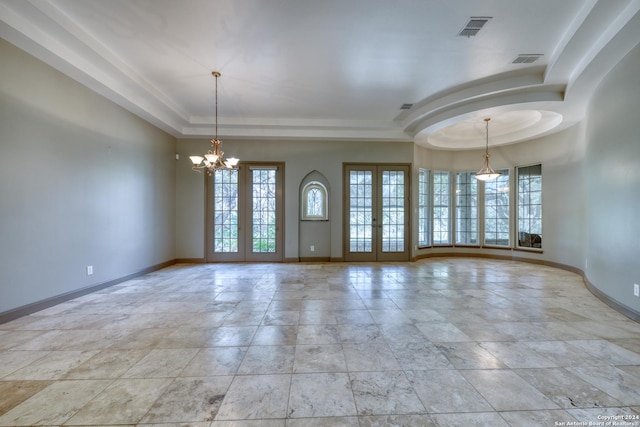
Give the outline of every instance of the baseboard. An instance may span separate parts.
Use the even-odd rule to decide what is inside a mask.
[[[307,262],[311,263],[316,262],[330,262],[332,258],[328,257],[301,257],[299,258],[300,262]]]
[[[168,261],[143,269],[135,273],[112,280],[83,288],[19,307],[5,312],[0,313],[0,324],[31,314],[90,293],[95,292],[178,263],[204,263],[205,259],[197,258],[182,258]],[[605,304],[634,321],[640,323],[640,312],[633,309],[613,299],[594,286],[585,276],[584,272],[579,268],[564,264],[542,260],[520,257],[490,254],[472,253],[452,253],[440,253],[424,254],[414,257],[411,261],[416,261],[420,259],[440,257],[469,257],[493,259],[510,260],[554,267],[572,272],[581,276],[588,290]],[[314,257],[303,257],[299,258],[287,258],[284,262],[344,262],[344,258]]]
[[[135,273],[112,280],[98,284],[92,285],[32,303],[7,311],[0,313],[0,324],[40,311],[53,306],[115,285],[126,281],[167,267],[176,264],[176,260],[170,260],[141,270]]]
[[[585,283],[588,290],[604,303],[613,309],[624,315],[634,321],[640,323],[640,313],[629,307],[613,299],[604,293],[594,286],[591,282],[584,278]]]
[[[484,258],[504,260],[513,260],[513,257],[509,255],[505,255],[487,254],[476,252],[469,253],[453,252],[439,252],[435,253],[420,254],[412,258],[412,261],[417,261],[421,259],[431,258],[438,257],[454,257],[477,258]]]
[[[640,323],[640,312],[637,311],[613,299],[597,288],[587,279],[583,270],[569,265],[543,260],[514,256],[507,256],[490,254],[476,253],[458,253],[452,252],[450,253],[440,253],[424,254],[413,258],[413,262],[421,259],[437,257],[472,257],[494,259],[509,260],[553,267],[572,272],[581,276],[586,287],[593,295],[613,309],[634,321]]]
[[[179,258],[175,260],[175,263],[184,264],[202,264],[206,262],[204,258]]]

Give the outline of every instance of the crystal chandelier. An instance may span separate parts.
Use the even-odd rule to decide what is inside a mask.
[[[489,124],[490,118],[485,118],[484,120],[486,124],[486,147],[484,157],[484,162],[482,168],[476,173],[475,178],[482,181],[489,181],[495,179],[502,174],[501,172],[497,172],[490,166],[489,161],[489,154],[488,150],[489,138]]]
[[[225,160],[223,158],[224,153],[220,148],[222,143],[218,138],[218,78],[222,75],[217,71],[213,71],[212,74],[215,78],[215,137],[211,141],[211,149],[203,156],[189,156],[193,164],[192,169],[200,173],[200,169],[205,169],[210,176],[215,170],[222,169],[234,169],[240,160],[232,157]]]

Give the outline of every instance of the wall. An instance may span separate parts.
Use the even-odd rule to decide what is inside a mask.
[[[223,149],[226,157],[234,156],[246,161],[285,161],[285,181],[284,185],[285,197],[285,260],[297,260],[299,256],[299,188],[304,177],[315,169],[329,180],[330,195],[331,243],[330,258],[339,260],[342,256],[342,186],[343,162],[411,163],[413,155],[413,144],[409,142],[304,141],[276,141],[272,140],[254,141],[223,139]],[[178,198],[177,227],[177,258],[182,259],[204,259],[204,181],[206,174],[199,174],[191,170],[191,163],[188,156],[205,153],[209,148],[210,143],[206,140],[178,139],[178,150],[181,159],[178,164],[176,175]]]
[[[417,201],[417,171],[419,167],[457,171],[478,169],[482,164],[482,150],[459,152],[432,150],[407,143],[357,142],[271,141],[242,141],[230,139],[223,142],[226,155],[248,160],[262,160],[285,161],[285,258],[291,260],[307,254],[299,248],[299,185],[309,172],[317,170],[328,178],[331,191],[330,209],[331,227],[331,259],[342,258],[342,162],[390,162],[413,163],[412,193],[413,197],[412,222],[414,230],[418,228],[415,208]],[[544,252],[540,254],[524,251],[482,250],[483,253],[520,257],[563,264],[584,270],[586,239],[585,233],[586,197],[584,174],[584,126],[577,125],[562,132],[521,144],[498,147],[491,150],[491,161],[495,169],[542,162],[543,166]],[[208,148],[208,140],[178,140],[178,150],[181,155],[177,170],[178,211],[177,216],[177,257],[187,259],[204,259],[204,175],[192,172],[188,155],[205,153]],[[416,256],[441,252],[452,252],[451,248],[417,250],[414,243],[412,254]],[[480,251],[466,248],[452,251],[473,252]],[[310,238],[303,235],[305,242]]]
[[[204,153],[208,148],[208,140],[175,139],[75,82],[0,39],[0,241],[0,313],[55,296],[114,280],[177,258],[204,259],[204,175],[191,171],[188,155]],[[633,283],[640,283],[638,260],[640,249],[640,153],[638,112],[640,108],[640,47],[636,47],[604,80],[591,103],[586,121],[565,131],[525,143],[491,149],[493,167],[499,168],[543,162],[544,250],[542,254],[514,251],[513,255],[568,265],[585,271],[588,280],[609,297],[639,312],[640,299],[632,297]],[[299,185],[307,174],[315,169],[329,179],[331,229],[330,258],[342,258],[342,162],[413,163],[414,208],[417,200],[417,168],[476,170],[482,161],[482,151],[448,152],[425,149],[406,142],[302,141],[245,141],[225,139],[226,153],[247,160],[285,161],[285,259],[292,260],[299,258]],[[94,265],[95,275],[86,276],[86,265]],[[437,252],[437,249],[417,250],[414,255]],[[176,151],[182,155],[178,163],[173,156]],[[500,255],[505,251],[483,251]]]
[[[586,179],[589,196],[585,231],[588,235],[586,276],[595,287],[619,303],[640,313],[640,298],[633,297],[633,283],[640,284],[640,120],[640,79],[637,74],[640,69],[640,45],[637,45],[606,77],[592,98],[588,114],[586,167],[589,172]]]
[[[0,189],[0,313],[84,288],[115,280],[175,259],[175,139],[82,86],[17,48],[0,39]],[[85,269],[93,264],[95,274],[88,276]]]
[[[504,256],[510,256],[557,263],[584,270],[586,238],[584,232],[586,221],[585,206],[587,202],[584,178],[585,135],[583,125],[576,125],[564,131],[545,137],[523,143],[490,148],[491,164],[494,169],[509,168],[514,174],[514,167],[542,163],[543,167],[543,253],[538,253],[529,251],[458,248],[432,248],[416,250],[416,256],[422,256],[437,253],[481,253]],[[414,175],[420,167],[433,170],[472,171],[478,170],[482,164],[484,150],[452,152],[433,150],[421,147],[415,147]],[[417,191],[414,187],[414,200],[417,200]],[[512,217],[515,218],[515,211],[512,205]],[[414,215],[414,229],[418,225]]]

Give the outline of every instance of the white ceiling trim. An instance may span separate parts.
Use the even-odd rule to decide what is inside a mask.
[[[540,133],[532,133],[523,139],[521,131],[511,142],[517,142],[563,129],[581,120],[590,96],[600,80],[631,48],[640,42],[640,0],[617,1],[603,0],[588,0],[581,5],[551,52],[543,52],[548,64],[529,66],[454,85],[415,101],[411,109],[398,115],[395,120],[322,120],[312,117],[289,118],[233,117],[219,117],[219,129],[222,136],[237,138],[336,139],[416,141],[420,145],[430,146],[429,135],[459,121],[494,113],[523,109],[555,112],[542,117],[553,117],[553,129],[540,125]],[[131,65],[129,59],[110,49],[102,40],[98,40],[83,22],[78,22],[60,8],[60,4],[52,0],[34,0],[10,1],[0,0],[0,36],[42,60],[58,70],[176,137],[209,137],[214,130],[212,116],[202,116],[186,109]],[[483,37],[493,37],[490,32],[501,23],[498,15],[481,34],[477,45],[481,50]],[[451,3],[451,8],[469,3],[461,1]],[[301,94],[288,94],[288,97],[305,96],[312,92]],[[168,2],[156,2],[154,6],[160,7]],[[319,88],[313,93],[321,95],[323,91]],[[450,44],[449,35],[442,35]],[[407,52],[407,58],[412,58],[411,52]],[[320,102],[310,98],[307,102]]]

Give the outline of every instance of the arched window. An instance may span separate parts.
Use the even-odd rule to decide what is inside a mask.
[[[321,183],[317,181],[311,181],[305,185],[302,191],[302,220],[328,220],[328,200],[326,187]]]

